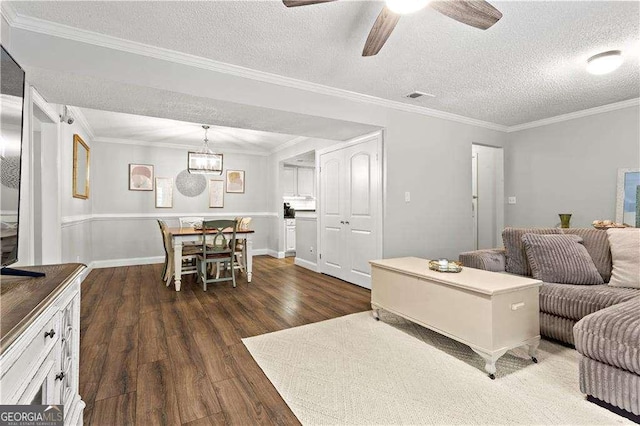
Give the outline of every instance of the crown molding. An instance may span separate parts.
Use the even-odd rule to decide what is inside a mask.
[[[95,137],[92,141],[99,143],[104,143],[128,145],[153,147],[156,148],[160,148],[177,149],[185,151],[192,149],[198,149],[202,148],[202,144],[182,144],[158,142],[142,141],[136,140],[102,137]],[[220,145],[221,146],[216,146],[214,150],[219,151],[223,154],[238,154],[260,156],[270,156],[270,151],[257,151],[234,149],[228,149]]]
[[[532,128],[539,127],[584,117],[607,112],[640,105],[640,98],[635,98],[629,100],[613,103],[592,108],[556,116],[518,125],[508,127],[507,132],[508,133],[519,131]]]
[[[73,106],[67,106],[68,110],[71,114],[77,121],[80,126],[84,129],[88,136],[92,141],[96,139],[95,133],[93,131],[92,127],[86,118],[86,117],[80,108]]]
[[[301,80],[221,62],[185,53],[119,38],[19,14],[6,2],[0,2],[0,11],[11,27],[121,51],[184,65],[263,82],[344,99],[447,120],[508,133],[551,124],[638,105],[640,99],[633,99],[526,123],[510,126],[489,122],[429,108],[386,99]],[[271,153],[277,152],[290,146],[285,143],[275,148]],[[172,148],[183,148],[175,144]],[[168,143],[162,146],[170,147]]]
[[[499,131],[507,131],[507,126],[424,107],[386,99],[319,84],[221,62],[185,53],[110,36],[57,23],[23,15],[9,10],[7,20],[12,27],[20,29],[76,41],[125,52],[235,76],[325,95],[332,96],[344,99],[448,120]]]

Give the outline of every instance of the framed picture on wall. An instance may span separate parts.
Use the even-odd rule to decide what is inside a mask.
[[[209,208],[224,208],[224,181],[220,180],[213,180],[213,179],[209,181]]]
[[[173,178],[159,177],[155,179],[155,208],[173,208]]]
[[[78,134],[74,134],[73,139],[73,198],[88,199],[89,197],[89,190],[90,150],[89,146],[86,144]]]
[[[245,171],[241,170],[227,170],[226,175],[226,193],[245,193]]]
[[[640,227],[640,169],[630,169],[618,169],[616,207],[616,222],[625,224],[632,227]]]
[[[140,191],[153,191],[154,177],[154,165],[136,164],[129,164],[129,190]]]

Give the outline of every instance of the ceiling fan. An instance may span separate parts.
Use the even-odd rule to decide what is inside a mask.
[[[367,38],[362,54],[364,56],[372,56],[377,54],[381,49],[398,22],[401,15],[418,11],[428,5],[442,14],[467,25],[484,30],[489,28],[502,18],[502,13],[485,0],[439,0],[435,1],[425,0],[386,0],[386,5],[379,14]],[[296,7],[336,1],[337,0],[283,0],[284,5],[288,7]]]

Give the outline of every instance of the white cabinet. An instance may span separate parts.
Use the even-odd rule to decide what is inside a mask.
[[[284,229],[285,239],[284,237],[285,245],[285,252],[287,253],[296,252],[296,219],[285,219],[285,225]]]
[[[297,168],[293,167],[285,167],[284,170],[283,176],[284,192],[284,196],[297,196]]]
[[[299,167],[285,166],[283,174],[283,196],[315,197],[315,169],[308,167]]]
[[[315,170],[311,168],[303,168],[301,167],[297,169],[297,191],[299,196],[314,197],[315,195],[314,181],[315,179]]]
[[[72,275],[56,284],[48,296],[43,295],[43,300],[37,307],[35,316],[30,317],[30,313],[6,334],[2,338],[2,352],[0,356],[1,373],[0,378],[0,404],[7,405],[51,405],[64,404],[64,425],[82,425],[84,404],[79,394],[80,274],[85,266],[77,265],[52,265],[41,268],[48,276],[34,281],[32,287],[48,285],[49,276],[56,280],[56,273],[60,273],[62,267],[71,266]],[[27,289],[18,287],[3,278],[3,286],[9,285],[15,294],[35,297],[39,294],[31,288]],[[4,306],[7,316],[20,311],[20,304],[12,305],[10,299]]]

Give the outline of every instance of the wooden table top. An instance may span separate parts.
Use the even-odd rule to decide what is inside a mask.
[[[193,235],[201,235],[203,230],[196,230],[195,228],[183,227],[174,227],[172,228],[168,228],[169,233],[172,235],[182,235],[186,236]],[[254,233],[254,230],[236,230],[236,234],[247,234]],[[232,233],[232,228],[227,228],[222,232],[228,233]],[[208,230],[207,232],[208,234],[217,232],[214,230]]]
[[[429,260],[413,257],[398,258],[369,261],[372,266],[386,269],[423,279],[432,281],[474,292],[489,295],[493,295],[520,290],[525,288],[541,286],[542,282],[533,278],[504,273],[492,272],[468,267],[464,267],[460,273],[445,273],[429,270]]]
[[[2,276],[0,288],[0,354],[4,351],[49,305],[86,267],[82,264],[76,263],[40,266],[19,267],[23,270],[42,272],[46,273],[45,277],[38,278]]]

